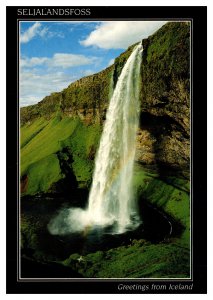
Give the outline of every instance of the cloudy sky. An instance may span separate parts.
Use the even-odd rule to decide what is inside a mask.
[[[117,21],[95,22],[27,22],[22,21],[20,24],[20,61],[19,65],[20,71],[20,106],[25,106],[37,103],[50,93],[60,91],[65,88],[72,82],[80,78],[100,71],[113,63],[114,59],[132,44],[139,41],[153,33],[162,26],[166,22],[158,21]]]

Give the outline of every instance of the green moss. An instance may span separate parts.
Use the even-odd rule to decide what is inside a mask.
[[[158,69],[167,76],[175,71],[176,75],[189,71],[189,56],[184,62],[183,59],[188,54],[190,40],[189,39],[189,22],[177,23],[173,22],[167,24],[163,27],[155,34],[149,38],[149,46],[147,50],[147,55],[146,59],[148,64],[153,62],[158,65]]]
[[[115,59],[114,66],[113,78],[114,86],[115,86],[120,75],[125,64],[132,52],[137,43],[136,43],[132,45],[124,52],[118,57]]]
[[[162,110],[166,107],[170,114],[177,113],[176,109],[180,110],[179,115],[186,115],[185,117],[189,118],[189,110],[184,106],[189,104],[189,98],[190,84],[189,80],[190,64],[190,22],[169,22],[161,28],[154,34],[147,39],[143,40],[143,62],[141,67],[142,79],[141,100],[143,104],[143,110],[150,106],[153,108],[157,105],[158,110],[161,109],[161,115],[163,114]],[[176,102],[177,102],[181,101],[183,105],[178,107]],[[164,110],[164,114],[169,113]]]

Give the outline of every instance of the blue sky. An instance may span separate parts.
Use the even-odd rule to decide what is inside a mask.
[[[58,92],[65,88],[71,83],[82,77],[96,73],[104,69],[110,65],[118,55],[127,49],[130,45],[147,37],[161,27],[166,22],[158,21],[117,21],[95,22],[26,22],[22,21],[20,24],[20,84],[20,106],[25,106],[37,103],[52,92]]]

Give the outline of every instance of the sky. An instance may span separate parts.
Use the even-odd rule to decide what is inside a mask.
[[[152,34],[163,25],[167,22],[160,21],[126,21],[82,22],[73,21],[71,22],[43,22],[39,21],[35,22],[21,21],[20,26],[19,44],[20,48],[19,73],[20,80],[19,85],[20,90],[19,95],[21,107],[34,104],[42,100],[45,96],[49,95],[53,92],[59,92],[78,79],[98,72],[104,69],[113,63],[115,58],[127,49],[132,44],[138,42]]]

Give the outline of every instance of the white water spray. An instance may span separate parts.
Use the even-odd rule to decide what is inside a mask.
[[[137,207],[134,200],[132,188],[133,166],[135,154],[136,135],[139,121],[139,110],[140,70],[142,45],[137,45],[128,59],[120,75],[116,86],[110,101],[105,123],[98,151],[96,157],[92,186],[90,192],[88,206],[87,210],[75,209],[70,209],[68,218],[70,223],[70,232],[83,230],[85,227],[90,226],[98,225],[102,226],[115,225],[114,231],[120,233],[130,228],[134,228],[140,223],[137,211]],[[52,222],[52,233],[59,234],[56,226]]]

